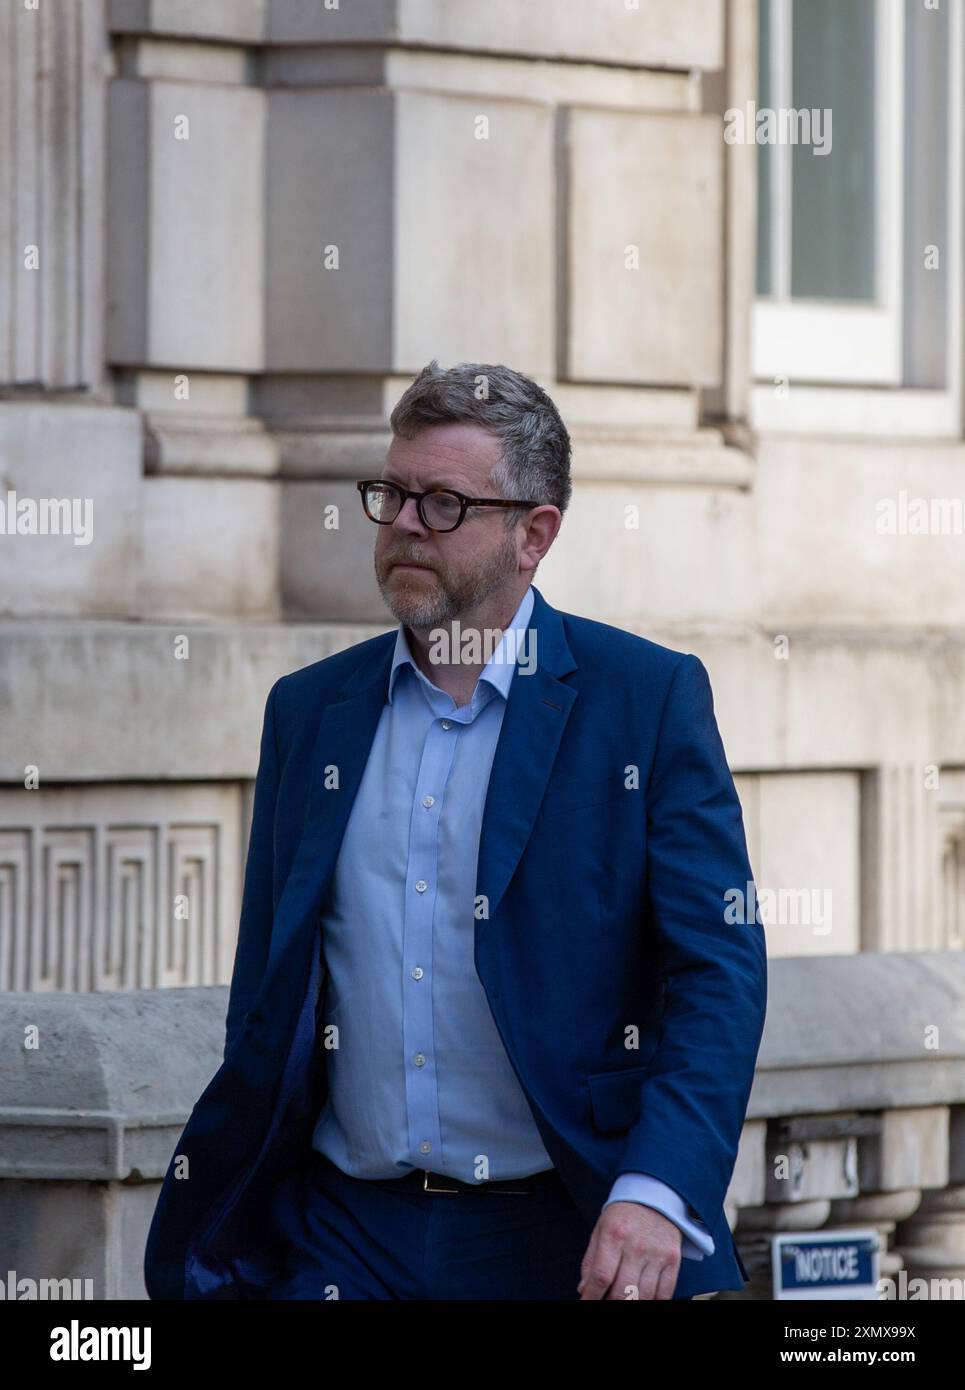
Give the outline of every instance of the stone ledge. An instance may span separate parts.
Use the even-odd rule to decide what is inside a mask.
[[[5,657],[0,677],[0,725],[4,730],[0,780],[22,784],[27,752],[39,750],[43,783],[155,778],[162,780],[248,778],[256,773],[262,716],[268,693],[275,679],[374,635],[388,626],[178,623],[166,625],[113,622],[68,622],[56,619],[39,623],[0,621],[0,643]],[[175,660],[175,642],[180,634],[190,638],[190,659]]]
[[[150,779],[246,779],[256,773],[261,720],[268,691],[278,677],[395,627],[372,581],[371,598],[356,596],[360,609],[371,607],[371,622],[183,622],[167,624],[65,619],[0,620],[0,725],[5,733],[0,752],[0,781],[21,785],[28,751],[42,749],[41,770],[45,783]],[[733,770],[757,772],[793,769],[857,770],[895,762],[965,766],[965,710],[959,695],[965,675],[965,634],[867,630],[857,634],[810,628],[712,630],[705,627],[626,624],[641,636],[699,656],[710,673],[718,719]],[[791,660],[775,660],[773,637],[779,630],[790,637]],[[174,661],[174,639],[183,633],[191,639],[191,660]],[[537,581],[542,593],[554,603],[553,585]],[[922,688],[934,691],[926,706],[919,700]],[[866,718],[871,701],[876,701],[877,719]]]
[[[222,1062],[228,990],[225,986],[80,995],[0,994],[0,1037],[9,1060],[0,1077],[0,1179],[154,1180],[163,1176],[182,1125]],[[965,1105],[965,954],[932,952],[782,960],[770,962],[768,1019],[747,1117],[748,1129],[763,1132],[758,1122],[790,1115]],[[927,1054],[920,1040],[921,1026],[938,1024],[943,1051]],[[35,1053],[23,1049],[24,1028],[37,1024],[41,1045]]]
[[[720,68],[723,61],[723,7],[719,0],[679,0],[671,7],[662,0],[640,0],[636,9],[584,2],[560,7],[558,0],[491,0],[481,7],[472,0],[447,0],[444,5],[413,4],[411,0],[366,0],[365,4],[343,4],[338,9],[292,0],[204,0],[203,4],[172,3],[168,0],[110,0],[109,23],[113,34],[140,34],[256,45],[353,44],[437,49],[608,63],[623,67],[651,67],[681,70]]]
[[[154,411],[144,416],[145,439],[144,464],[147,474],[171,474],[239,476],[272,476],[278,472],[278,448],[272,436],[260,421],[253,419]]]

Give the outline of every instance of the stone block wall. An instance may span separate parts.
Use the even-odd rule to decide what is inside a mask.
[[[760,397],[750,356],[756,227],[754,148],[725,143],[722,112],[756,94],[756,0],[553,1],[343,0],[336,10],[309,0],[46,0],[36,9],[3,0],[0,17],[0,502],[65,500],[91,534],[0,534],[0,989],[63,993],[225,985],[229,976],[263,702],[276,677],[394,625],[379,598],[354,480],[381,471],[392,404],[428,359],[504,361],[534,376],[557,400],[573,436],[574,500],[536,582],[551,603],[698,654],[710,671],[720,725],[742,801],[772,957],[847,958],[876,953],[960,952],[965,937],[964,552],[959,538],[882,537],[874,522],[882,496],[960,496],[965,450],[953,400],[949,428],[917,429],[936,405],[927,391],[877,393],[893,430],[865,425],[865,407],[817,390],[804,410]],[[854,1200],[817,1183],[821,1202]],[[791,1097],[767,1114],[798,1115]]]

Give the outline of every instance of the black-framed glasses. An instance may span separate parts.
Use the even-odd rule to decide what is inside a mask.
[[[469,506],[528,509],[541,504],[537,502],[514,499],[472,498],[452,489],[439,487],[420,492],[405,489],[394,483],[380,479],[358,481],[356,485],[359,491],[366,516],[375,523],[386,525],[394,522],[408,498],[415,498],[420,519],[427,529],[440,532],[452,531],[462,524]]]

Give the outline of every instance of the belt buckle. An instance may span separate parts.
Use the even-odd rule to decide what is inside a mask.
[[[430,1186],[429,1181],[432,1170],[423,1170],[423,1191],[430,1193],[434,1193],[457,1194],[460,1190],[458,1186],[446,1187]]]

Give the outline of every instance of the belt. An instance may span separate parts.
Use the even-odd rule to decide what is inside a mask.
[[[377,1179],[378,1184],[395,1190],[418,1191],[430,1194],[493,1193],[542,1196],[549,1184],[558,1178],[556,1170],[551,1169],[521,1178],[509,1180],[489,1180],[477,1182],[468,1182],[430,1170],[415,1169],[410,1173],[398,1179]]]

